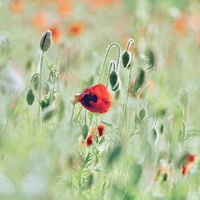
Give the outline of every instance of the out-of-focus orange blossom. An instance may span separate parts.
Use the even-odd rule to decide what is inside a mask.
[[[41,31],[44,31],[48,25],[48,17],[43,13],[38,13],[33,17],[32,21],[35,28]]]
[[[84,32],[85,28],[85,24],[81,22],[76,22],[71,24],[70,24],[68,28],[68,31],[70,35],[74,36],[78,36]]]
[[[59,16],[64,17],[66,17],[71,11],[72,13],[72,8],[71,1],[60,1],[58,4],[58,12]]]
[[[48,29],[52,31],[52,36],[53,42],[58,43],[56,42],[60,42],[62,35],[62,31],[60,27],[58,26],[60,25],[56,25],[51,27]]]
[[[11,3],[10,7],[11,11],[16,12],[14,13],[18,13],[21,12],[24,8],[24,4],[23,0],[13,0]]]
[[[182,14],[182,15],[176,18],[173,25],[174,30],[175,34],[179,36],[180,35],[185,35],[187,33],[188,29],[188,18],[187,14]]]

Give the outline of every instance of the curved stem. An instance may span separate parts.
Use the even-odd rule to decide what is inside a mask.
[[[38,102],[39,100],[38,113],[38,125],[40,125],[40,120],[41,110],[40,101],[41,103],[42,89],[42,70],[43,60],[44,52],[42,52],[41,58],[39,66],[39,72],[40,76],[39,87],[39,95]]]
[[[135,47],[135,41],[133,39],[129,39],[126,49],[128,51],[129,46],[132,45],[131,60],[130,64],[131,62],[131,64],[129,72],[128,82],[127,89],[127,94],[126,98],[125,107],[124,109],[122,122],[121,129],[123,128],[125,120],[125,118],[127,111],[128,100],[130,87],[131,80],[132,70],[133,67],[132,64],[133,55]]]
[[[115,43],[113,43],[109,45],[107,49],[103,64],[99,78],[98,83],[102,82],[101,81],[102,76],[106,65],[107,58],[112,47],[116,46],[118,48],[118,52],[117,65],[117,71],[119,68],[119,64],[120,58],[121,50],[119,45]]]
[[[127,49],[128,49],[130,45],[132,45],[131,60],[130,64],[131,63],[129,74],[128,83],[127,93],[126,102],[126,106],[127,108],[128,100],[129,92],[131,80],[132,70],[133,67],[132,66],[133,55],[135,47],[135,41],[133,39],[129,39],[127,46],[126,50]]]

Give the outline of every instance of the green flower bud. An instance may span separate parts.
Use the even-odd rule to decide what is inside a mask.
[[[110,82],[112,90],[116,92],[120,87],[121,83],[120,85],[120,81],[118,73],[114,70],[114,71],[111,72],[110,77]]]
[[[154,52],[150,49],[148,49],[147,52],[147,56],[149,60],[149,65],[150,67],[154,67],[155,63],[155,57]]]
[[[46,30],[42,36],[40,42],[40,47],[43,52],[45,52],[49,50],[52,44],[52,32],[50,30]]]
[[[139,117],[141,121],[146,117],[147,113],[147,112],[145,108],[141,108],[139,112]]]
[[[81,131],[82,133],[82,134],[84,141],[87,137],[89,130],[88,125],[86,124],[84,124]]]
[[[35,91],[37,91],[39,86],[40,79],[40,75],[37,73],[33,75],[32,78],[32,86]]]
[[[163,122],[160,126],[160,133],[161,135],[164,131],[164,126]]]
[[[31,88],[30,90],[29,88],[26,99],[28,104],[28,105],[32,105],[34,103],[35,97]]]
[[[155,143],[158,137],[158,133],[156,129],[157,128],[153,128],[150,133],[150,141],[153,143]]]
[[[141,69],[138,76],[137,77],[135,81],[134,88],[133,87],[133,92],[136,93],[139,89],[140,88],[141,88],[145,81],[145,71],[142,69]]]
[[[43,121],[47,121],[53,117],[56,112],[56,110],[51,108],[46,110],[45,111],[43,114],[42,119]]]
[[[49,100],[47,99],[43,100],[41,100],[40,105],[42,109],[42,110],[47,107],[49,106]]]
[[[131,53],[128,51],[124,51],[122,55],[122,63],[124,68],[126,68],[130,67],[131,63]]]

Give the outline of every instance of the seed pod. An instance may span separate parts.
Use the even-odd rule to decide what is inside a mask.
[[[147,113],[147,112],[145,108],[141,108],[139,112],[139,117],[141,121],[146,117]]]
[[[34,103],[35,97],[31,88],[30,90],[29,88],[26,99],[28,104],[28,105],[32,105]]]
[[[111,167],[114,161],[118,159],[122,151],[122,146],[120,145],[116,145],[112,151],[108,154],[107,161],[107,166],[110,166]]]
[[[158,133],[156,129],[154,128],[153,128],[150,133],[150,139],[152,143],[155,143],[158,137]]]
[[[150,49],[148,49],[147,54],[147,56],[149,60],[149,65],[150,67],[154,67],[155,63],[155,57],[154,52]]]
[[[88,188],[92,188],[91,187],[93,183],[93,174],[91,173],[88,177],[87,183],[88,187]]]
[[[160,133],[161,135],[164,131],[164,126],[163,122],[160,126]]]
[[[112,90],[116,92],[120,87],[121,84],[119,83],[121,83],[119,77],[118,73],[114,70],[114,71],[111,72],[110,77],[110,82]]]
[[[49,106],[49,100],[47,99],[43,99],[45,100],[41,100],[40,105],[42,109],[42,110],[47,107]]]
[[[168,174],[166,173],[164,173],[163,177],[163,181],[167,181]]]
[[[141,88],[145,81],[145,71],[142,69],[140,69],[140,71],[135,81],[133,91],[135,94],[139,89],[140,88]]]
[[[35,91],[37,91],[39,86],[40,77],[38,76],[41,76],[37,73],[33,75],[32,78],[32,86]]]
[[[49,50],[52,44],[52,32],[50,30],[46,30],[42,36],[40,42],[40,47],[43,52],[45,52]]]
[[[116,71],[112,71],[110,75],[110,83],[112,88],[115,87],[116,83],[117,85],[118,75]]]
[[[52,118],[55,113],[56,110],[51,108],[52,109],[49,109],[45,110],[44,115],[43,113],[42,120],[45,121],[46,121]]]
[[[122,63],[124,68],[126,68],[130,67],[131,63],[131,53],[128,51],[124,51],[122,55]]]
[[[88,134],[89,128],[87,124],[84,124],[81,130],[84,141],[86,139]]]

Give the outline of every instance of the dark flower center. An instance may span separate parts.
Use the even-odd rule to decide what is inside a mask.
[[[90,101],[92,101],[96,103],[98,99],[96,95],[95,95],[88,94],[84,95],[84,97],[80,100],[84,102],[84,103],[87,107],[91,107]]]

